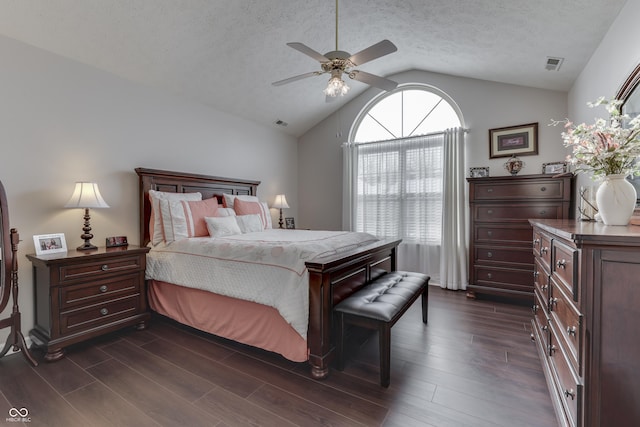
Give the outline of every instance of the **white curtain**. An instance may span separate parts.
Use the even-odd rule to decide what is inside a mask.
[[[451,289],[465,289],[467,283],[465,182],[464,165],[464,129],[457,128],[429,135],[378,142],[344,144],[344,170],[343,217],[345,229],[368,232],[382,238],[402,238],[402,243],[398,249],[398,269],[423,272],[431,276],[432,282]]]
[[[446,130],[444,137],[443,161],[444,165],[443,184],[442,235],[442,248],[440,262],[440,287],[455,290],[466,289],[468,282],[468,274],[467,255],[468,257],[466,206],[466,186],[464,164],[464,130],[460,128]]]

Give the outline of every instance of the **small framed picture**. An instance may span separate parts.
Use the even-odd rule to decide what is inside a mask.
[[[538,154],[538,145],[537,141],[538,129],[538,123],[532,123],[523,125],[499,128],[489,130],[490,150],[490,158],[510,157],[514,154],[518,156],[529,155],[534,155]]]
[[[67,247],[65,237],[63,233],[55,233],[57,234],[35,235],[33,237],[36,255],[45,255],[57,253],[62,253],[67,252]]]
[[[106,247],[115,247],[128,246],[127,236],[116,236],[114,237],[107,237],[106,240]]]
[[[543,163],[542,168],[542,173],[545,174],[559,174],[566,173],[567,171],[567,163],[565,162],[553,162],[549,163]]]
[[[288,217],[286,218],[285,219],[285,228],[288,229],[295,229],[295,222],[293,217]]]
[[[469,176],[472,178],[490,177],[489,176],[489,167],[471,167]]]

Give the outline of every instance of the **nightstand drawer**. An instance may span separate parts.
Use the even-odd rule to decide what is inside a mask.
[[[118,297],[137,294],[140,294],[139,285],[140,280],[138,273],[115,277],[108,279],[93,282],[89,284],[73,285],[60,288],[59,294],[60,298],[60,309],[65,310],[74,306],[81,305],[85,306],[102,301],[111,300]]]
[[[117,257],[104,259],[98,262],[86,262],[75,264],[64,265],[60,266],[59,270],[60,278],[59,276],[60,285],[70,281],[83,280],[88,280],[114,273],[119,273],[129,271],[140,271],[144,263],[140,256],[130,256],[126,257],[121,256]]]
[[[120,319],[124,319],[136,314],[139,306],[139,294],[108,302],[61,313],[60,318],[60,334],[68,334],[89,329],[98,326],[112,323]]]

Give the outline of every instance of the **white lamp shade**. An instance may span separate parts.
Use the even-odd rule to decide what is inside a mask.
[[[284,194],[279,194],[281,195],[276,195],[276,197],[273,205],[271,206],[274,208],[281,209],[285,208],[289,208],[286,198]]]
[[[109,206],[101,196],[97,183],[85,182],[76,182],[74,191],[68,202],[63,206],[66,208],[108,208]]]

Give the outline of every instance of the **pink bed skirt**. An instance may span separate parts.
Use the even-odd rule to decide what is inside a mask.
[[[300,362],[308,360],[307,343],[281,316],[275,308],[252,302],[232,298],[197,289],[188,288],[158,281],[148,281],[149,306],[155,311],[186,325],[232,340],[278,353],[291,361]]]

